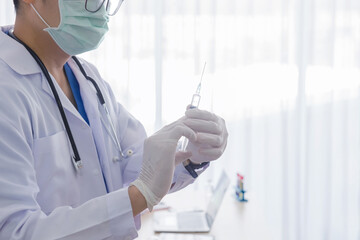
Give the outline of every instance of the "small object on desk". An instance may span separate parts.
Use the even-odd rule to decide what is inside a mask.
[[[205,235],[189,234],[179,234],[167,233],[163,233],[159,235],[159,240],[215,240],[213,236],[209,235]]]
[[[237,197],[238,201],[242,202],[246,202],[249,200],[245,199],[245,193],[246,191],[244,189],[244,177],[238,173],[237,175],[237,179],[236,194],[236,199]]]

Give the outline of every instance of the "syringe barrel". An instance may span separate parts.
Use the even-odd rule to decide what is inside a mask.
[[[185,137],[181,137],[179,141],[180,145],[180,149],[178,150],[182,151],[186,151],[187,146],[189,142],[189,140]]]
[[[198,108],[201,98],[202,97],[198,94],[194,94],[192,98],[191,104],[190,108]]]
[[[198,108],[200,102],[201,96],[198,94],[194,94],[192,98],[191,104],[190,106],[191,110],[193,108]],[[186,151],[187,146],[189,141],[187,138],[183,137],[179,140],[180,142],[180,150],[182,151]]]

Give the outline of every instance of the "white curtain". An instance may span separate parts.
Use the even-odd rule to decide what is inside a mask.
[[[235,178],[235,172],[243,173],[250,200],[259,202],[267,222],[277,239],[360,239],[360,0],[141,0],[129,0],[124,2],[118,14],[111,19],[109,33],[100,49],[82,56],[97,66],[105,79],[111,84],[119,101],[143,122],[149,134],[182,115],[196,88],[204,62],[207,62],[200,107],[217,113],[226,119],[230,136],[227,150],[221,160],[211,168],[210,173],[215,173],[222,165]],[[13,23],[12,0],[0,1],[0,25]]]

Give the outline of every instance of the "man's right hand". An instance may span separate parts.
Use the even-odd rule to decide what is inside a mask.
[[[177,161],[178,153],[176,156],[176,149],[178,141],[183,135],[191,141],[196,141],[196,132],[184,124],[186,117],[184,117],[166,126],[145,140],[144,147],[142,168],[139,177],[131,185],[135,185],[145,198],[150,212],[154,206],[159,203],[162,198],[167,194],[170,189],[175,167]],[[185,159],[191,157],[191,153],[182,152],[181,157]]]

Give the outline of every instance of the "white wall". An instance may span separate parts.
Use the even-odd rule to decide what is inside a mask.
[[[184,0],[127,0],[116,17],[111,18],[109,35],[99,49],[83,56],[98,66],[103,76],[112,86],[120,102],[142,121],[150,134],[164,124],[171,122],[182,115],[195,89],[204,61],[208,63],[203,84],[201,108],[213,111],[226,119],[230,134],[228,148],[223,158],[208,172],[213,173],[223,165],[234,178],[236,170],[244,174],[246,187],[251,193],[263,201],[264,215],[280,239],[360,239],[360,154],[359,150],[360,96],[360,2],[355,0]],[[0,24],[12,23],[13,19],[11,0],[0,2]]]

